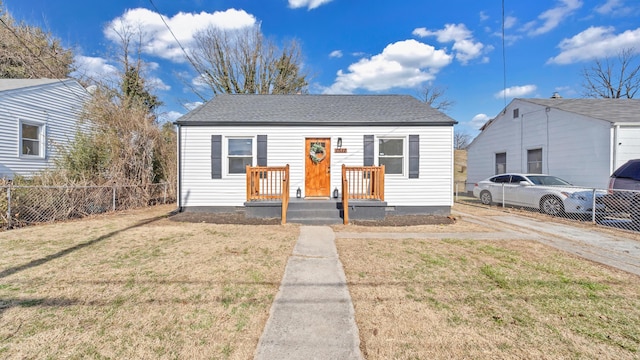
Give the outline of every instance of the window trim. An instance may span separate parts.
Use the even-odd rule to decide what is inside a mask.
[[[536,174],[544,174],[544,151],[542,147],[537,147],[535,148],[527,149],[527,173]],[[540,167],[540,172],[538,173],[534,173],[530,171],[530,166],[531,162],[529,159],[530,153],[533,151],[539,151],[540,153],[540,161],[539,159]]]
[[[376,138],[375,145],[375,154],[378,166],[380,166],[380,152],[379,150],[380,140],[402,140],[402,152],[403,152],[401,156],[394,155],[390,156],[383,156],[383,158],[402,157],[402,173],[388,173],[387,174],[385,170],[385,176],[398,177],[408,177],[408,136],[381,136]]]
[[[494,153],[494,168],[495,174],[493,175],[497,175],[502,174],[508,172],[506,171],[507,165],[507,152],[505,151],[501,152],[498,152]],[[498,155],[504,155],[504,171],[499,172],[498,165],[503,163],[498,163]]]
[[[19,158],[30,159],[45,159],[47,154],[46,153],[46,131],[47,133],[46,123],[41,121],[29,120],[18,119],[18,148],[17,150]],[[23,151],[23,140],[25,140],[23,137],[23,125],[34,126],[38,128],[38,145],[39,153],[38,155],[24,154]]]
[[[251,148],[251,166],[255,166],[257,159],[257,136],[249,136],[239,135],[237,136],[225,136],[224,139],[223,153],[224,161],[225,176],[234,177],[245,177],[247,172],[237,173],[232,173],[230,170],[230,158],[247,158],[250,156],[243,156],[229,155],[229,140],[246,140],[250,139],[252,141]]]

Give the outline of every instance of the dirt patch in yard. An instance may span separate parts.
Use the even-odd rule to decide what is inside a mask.
[[[224,213],[187,212],[182,212],[171,215],[169,219],[173,221],[183,222],[198,223],[221,224],[253,225],[277,225],[281,224],[281,219],[277,218],[246,218],[244,212]]]

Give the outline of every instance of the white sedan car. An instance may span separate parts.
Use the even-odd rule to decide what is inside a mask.
[[[496,175],[475,184],[473,191],[474,196],[480,199],[483,204],[500,203],[538,209],[542,212],[551,215],[561,215],[566,213],[579,214],[589,214],[593,212],[594,193],[596,197],[596,212],[604,211],[604,205],[599,197],[604,196],[604,191],[594,191],[593,189],[574,187],[566,181],[557,177],[543,174],[524,174],[511,173]]]

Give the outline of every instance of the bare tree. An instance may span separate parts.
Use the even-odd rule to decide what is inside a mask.
[[[603,59],[596,59],[594,63],[591,67],[585,67],[582,72],[584,80],[583,85],[585,97],[600,98],[633,98],[640,87],[640,63],[636,62],[637,59],[634,53],[634,49],[623,49],[614,59],[607,57]]]
[[[455,131],[454,134],[454,148],[457,150],[462,150],[466,149],[469,145],[472,139],[471,140],[471,135],[465,132],[461,132]]]
[[[446,87],[427,85],[420,90],[419,95],[421,100],[437,110],[444,112],[448,111],[454,104],[455,106],[455,101],[449,99],[445,97],[445,94],[447,89]]]
[[[159,125],[154,111],[161,103],[151,91],[145,80],[144,69],[145,65],[141,58],[142,36],[141,29],[124,25],[114,30],[118,36],[119,40],[116,56],[120,67],[119,77],[116,83],[105,81],[98,82],[96,90],[84,109],[83,118],[91,122],[91,133],[77,137],[59,163],[68,178],[74,181],[82,180],[100,184],[106,182],[128,185],[147,185],[161,181],[174,182],[177,174],[175,170],[177,161],[175,149],[176,137],[171,124]]]
[[[201,76],[201,81],[209,87],[213,94],[228,93],[267,94],[292,94],[306,92],[308,83],[306,79],[307,75],[301,70],[301,50],[299,44],[294,41],[288,43],[281,49],[272,42],[267,40],[257,26],[238,30],[225,30],[212,27],[195,35],[196,45],[190,55],[192,64]],[[196,92],[205,101],[206,97]]]
[[[0,0],[0,78],[66,78],[72,70],[73,54],[71,50],[63,47],[60,41],[51,34],[38,27],[28,25],[22,22],[18,23],[7,13],[3,9]]]

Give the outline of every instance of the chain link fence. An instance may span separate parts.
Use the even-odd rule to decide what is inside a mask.
[[[539,215],[539,214],[582,222],[587,222],[608,227],[640,232],[640,191],[622,190],[614,190],[577,187],[573,188],[563,187],[565,191],[549,192],[541,190],[537,192],[533,187],[528,188],[521,186],[500,184],[487,193],[473,192],[474,183],[456,182],[454,186],[454,198],[456,202],[491,207],[500,207],[523,210],[523,214]]]
[[[37,223],[50,222],[85,217],[91,215],[115,211],[176,202],[175,188],[167,183],[161,183],[141,186],[16,186],[12,185],[0,186],[0,229],[7,229],[25,226]]]

